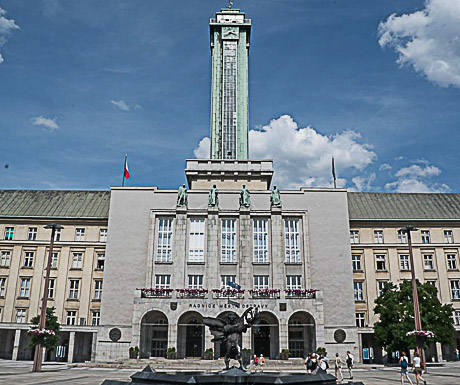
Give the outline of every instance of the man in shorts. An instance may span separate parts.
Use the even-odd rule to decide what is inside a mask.
[[[404,385],[404,378],[406,378],[411,385],[413,385],[413,383],[410,378],[408,369],[409,365],[409,361],[407,357],[405,352],[402,352],[399,360],[400,370],[401,385]]]
[[[350,379],[353,379],[352,371],[354,360],[354,358],[353,353],[352,355],[350,351],[347,351],[346,354],[346,362],[349,373]]]

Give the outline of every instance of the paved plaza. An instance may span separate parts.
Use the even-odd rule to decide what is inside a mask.
[[[64,364],[45,364],[43,373],[31,373],[32,362],[24,362],[0,360],[0,384],[17,385],[29,385],[76,384],[86,385],[93,384],[101,384],[104,379],[108,379],[129,380],[129,376],[137,371],[133,369],[99,368],[77,367],[69,367]],[[362,368],[354,370],[354,381],[361,381],[367,385],[372,385],[399,384],[399,376],[397,368],[380,368],[374,369],[370,368]],[[427,383],[431,385],[451,385],[460,384],[460,363],[448,363],[443,367],[430,368],[430,373],[426,375]],[[344,385],[349,381],[345,378]]]

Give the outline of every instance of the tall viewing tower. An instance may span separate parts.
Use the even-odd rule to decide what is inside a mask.
[[[215,18],[210,19],[210,43],[212,58],[211,122],[211,159],[248,159],[248,58],[250,42],[251,20],[245,18],[245,14],[236,9],[227,8],[217,12]]]

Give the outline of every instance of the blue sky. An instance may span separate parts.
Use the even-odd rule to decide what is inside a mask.
[[[286,188],[305,186],[328,186],[330,182],[330,157],[335,156],[340,185],[354,190],[377,191],[439,191],[460,192],[458,153],[460,142],[460,6],[449,0],[352,0],[235,0],[235,5],[245,11],[253,21],[252,44],[250,55],[250,102],[251,156],[275,157],[278,184]],[[206,140],[199,144],[209,133],[210,87],[210,60],[208,18],[225,5],[225,0],[112,0],[108,1],[0,0],[0,164],[0,188],[75,189],[105,189],[121,183],[123,155],[127,152],[132,176],[127,185],[155,185],[166,188],[175,188],[184,181],[184,159],[206,154]]]

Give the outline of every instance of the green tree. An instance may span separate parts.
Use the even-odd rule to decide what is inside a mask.
[[[375,323],[374,330],[374,334],[377,342],[389,351],[401,351],[411,349],[416,347],[416,340],[415,336],[406,336],[408,332],[415,330],[413,301],[412,294],[412,286],[411,281],[403,281],[398,287],[392,283],[388,283],[383,290],[381,295],[375,301],[374,313],[379,316],[379,321]],[[452,343],[455,331],[452,318],[453,308],[451,304],[447,305],[442,305],[438,299],[436,286],[428,284],[420,284],[417,280],[417,287],[422,325],[424,331],[432,331],[435,337],[429,340],[448,344]]]
[[[54,313],[55,309],[54,307],[50,308],[47,308],[46,315],[45,329],[53,330],[55,334],[40,337],[31,333],[31,345],[35,347],[39,342],[49,350],[51,350],[58,346],[59,342],[58,334],[60,330],[60,325],[56,316]],[[34,329],[39,327],[40,316],[36,316],[31,319],[32,327]]]

